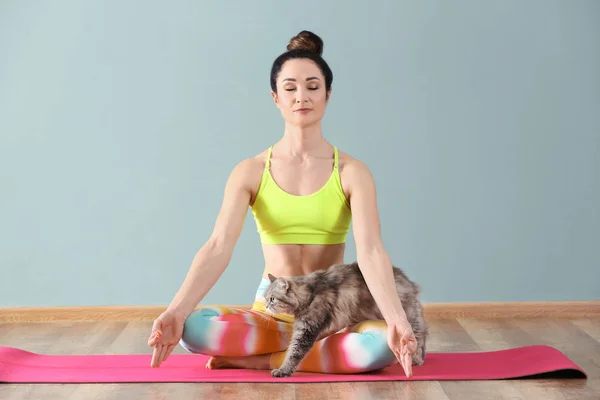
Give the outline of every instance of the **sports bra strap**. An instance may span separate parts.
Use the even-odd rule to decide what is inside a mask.
[[[336,146],[334,146],[334,168],[337,169],[338,167],[338,150]]]
[[[266,158],[265,166],[265,170],[268,170],[270,166],[270,160],[272,152],[272,147],[274,146],[270,146],[268,149],[267,160]]]

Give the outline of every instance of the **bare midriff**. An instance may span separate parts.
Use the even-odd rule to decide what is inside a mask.
[[[305,275],[317,270],[326,268],[334,264],[343,263],[344,259],[345,243],[330,245],[310,245],[302,244],[268,245],[262,244],[263,252],[265,260],[265,268],[263,273],[263,277],[268,279],[269,273],[277,277],[287,277]]]

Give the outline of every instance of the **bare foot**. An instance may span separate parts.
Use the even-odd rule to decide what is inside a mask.
[[[270,369],[270,354],[261,355],[237,357],[214,356],[210,358],[206,365],[206,369],[253,369],[266,370]]]
[[[229,366],[227,361],[227,357],[223,357],[213,356],[208,361],[206,365],[206,369],[219,369],[228,368]]]

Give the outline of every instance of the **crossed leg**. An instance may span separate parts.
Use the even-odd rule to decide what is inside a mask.
[[[187,351],[214,356],[207,362],[207,368],[275,369],[280,367],[284,360],[289,342],[292,336],[293,324],[281,321],[257,311],[220,307],[204,307],[193,312],[186,321],[182,339],[180,343]],[[299,365],[297,371],[327,373],[359,373],[381,369],[396,362],[396,358],[387,345],[386,336],[386,325],[384,321],[365,321],[317,341]]]

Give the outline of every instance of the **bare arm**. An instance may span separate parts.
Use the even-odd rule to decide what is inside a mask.
[[[236,243],[242,230],[251,197],[252,189],[253,167],[251,159],[240,162],[232,171],[225,186],[223,201],[212,232],[211,236],[196,254],[184,281],[168,308],[186,316],[190,314],[219,279],[229,263]]]
[[[356,244],[357,254],[357,261],[369,289],[388,324],[406,320],[406,315],[395,287],[391,260],[383,245],[381,237],[380,220],[378,212],[374,180],[368,168],[358,160],[353,160],[345,166],[345,177],[349,190],[350,203],[353,216],[353,232]]]

